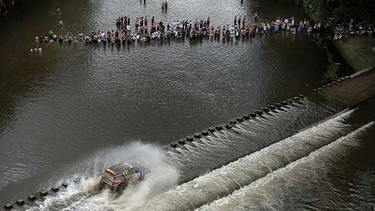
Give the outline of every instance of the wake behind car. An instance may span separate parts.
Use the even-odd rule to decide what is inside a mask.
[[[131,165],[127,163],[121,163],[110,167],[104,170],[101,176],[101,178],[99,186],[99,190],[104,189],[102,188],[108,187],[112,190],[117,192],[119,195],[130,185],[139,183],[144,177],[146,173],[145,169],[143,172],[138,168]]]

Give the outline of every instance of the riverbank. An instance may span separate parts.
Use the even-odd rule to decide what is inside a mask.
[[[356,72],[361,70],[367,68],[375,66],[375,39],[368,36],[352,36],[345,39],[334,42],[342,56],[347,62]]]
[[[371,28],[375,20],[371,14],[375,7],[375,2],[371,1],[364,1],[360,3],[356,1],[348,0],[337,2],[331,1],[297,0],[296,2],[302,6],[311,19],[316,22],[320,22],[331,31],[326,37],[318,41],[322,44],[322,47],[326,50],[329,64],[325,73],[322,78],[323,83],[331,81],[336,79],[343,75],[353,72],[357,72],[363,69],[371,67],[375,65],[375,52],[373,49],[375,46],[374,36],[370,33],[375,33]]]
[[[370,68],[375,66],[375,39],[370,36],[364,35],[358,35],[356,36],[349,36],[345,38],[338,40],[332,40],[332,38],[328,36],[322,37],[318,39],[317,43],[326,51],[328,63],[327,67],[324,74],[323,74],[321,82],[326,83],[336,80],[341,77],[355,72],[358,72],[364,69]]]
[[[9,12],[9,10],[13,8],[15,4],[15,0],[0,0],[0,18],[3,17],[7,17]]]

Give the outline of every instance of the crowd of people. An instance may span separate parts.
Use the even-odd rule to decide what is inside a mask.
[[[156,22],[153,15],[150,22],[147,16],[134,18],[134,30],[131,24],[131,20],[129,16],[119,16],[116,20],[116,29],[105,31],[100,30],[85,34],[77,32],[77,33],[56,34],[50,31],[48,36],[35,36],[34,41],[40,43],[50,43],[57,42],[62,43],[66,42],[71,43],[76,43],[81,41],[86,43],[113,44],[140,42],[148,42],[152,40],[157,40],[161,41],[175,39],[184,39],[197,40],[206,37],[219,40],[227,40],[253,37],[258,34],[262,35],[267,34],[276,34],[282,32],[289,32],[293,34],[301,33],[306,31],[311,33],[320,31],[321,25],[312,23],[306,19],[296,22],[294,18],[277,18],[275,21],[267,22],[259,20],[258,13],[255,13],[252,17],[245,15],[236,15],[233,20],[233,24],[226,24],[219,26],[213,26],[209,16],[205,19],[185,20],[180,21],[176,20],[170,23]]]
[[[287,33],[294,35],[306,32],[310,34],[320,33],[324,28],[321,23],[315,23],[307,19],[297,21],[294,17],[288,18],[283,18],[279,17],[272,21],[267,22],[259,19],[259,15],[256,11],[253,16],[245,15],[235,15],[232,23],[215,26],[212,25],[210,17],[205,19],[185,20],[175,20],[170,23],[156,22],[154,16],[152,16],[150,22],[147,16],[134,18],[132,22],[129,16],[119,16],[116,20],[116,29],[106,31],[100,30],[85,34],[81,32],[60,34],[56,34],[51,30],[47,35],[37,36],[33,37],[36,43],[73,43],[84,42],[88,44],[119,45],[129,43],[146,43],[152,41],[160,41],[183,40],[187,39],[192,41],[206,38],[225,41],[232,40],[246,39],[260,35]],[[348,25],[348,29],[341,27],[337,27],[335,31],[335,39],[339,39],[346,34],[356,33],[363,34],[371,28],[352,23]],[[63,27],[62,20],[59,25]]]
[[[346,38],[351,35],[366,35],[371,34],[373,38],[374,36],[375,38],[375,29],[371,24],[367,24],[361,21],[355,21],[352,19],[348,22],[350,23],[342,23],[335,26],[334,31],[333,39],[336,40],[338,40]]]

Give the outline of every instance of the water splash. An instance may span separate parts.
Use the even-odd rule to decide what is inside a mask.
[[[166,162],[165,158],[166,154],[160,147],[154,145],[146,144],[139,142],[132,143],[114,148],[109,148],[98,152],[91,156],[83,162],[71,168],[77,170],[82,169],[74,175],[79,177],[78,181],[70,183],[67,189],[60,192],[53,196],[49,196],[42,202],[38,202],[38,207],[29,207],[29,210],[119,210],[128,210],[140,206],[150,198],[167,190],[177,184],[179,174],[177,169]],[[95,190],[100,180],[100,173],[103,169],[121,162],[128,162],[136,166],[141,166],[149,170],[142,182],[137,185],[130,187],[121,196],[117,197],[116,195],[107,189],[97,194]]]

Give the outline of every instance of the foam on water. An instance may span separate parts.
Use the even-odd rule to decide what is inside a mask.
[[[185,182],[193,179],[204,172],[210,171],[239,158],[247,155],[286,138],[296,133],[303,128],[331,113],[331,109],[324,107],[324,108],[307,99],[301,99],[300,101],[268,112],[264,112],[261,117],[251,118],[240,123],[235,124],[232,129],[217,131],[210,135],[201,137],[199,140],[195,140],[192,144],[196,145],[197,147],[186,146],[174,149],[168,152],[170,156],[169,161],[175,165],[181,172],[180,182]],[[175,153],[176,150],[180,153]]]
[[[179,175],[177,169],[165,161],[165,152],[159,147],[139,142],[133,142],[131,144],[104,150],[97,153],[92,156],[84,162],[77,165],[72,169],[81,169],[81,172],[75,175],[80,176],[78,182],[71,182],[67,189],[59,192],[53,196],[49,196],[42,202],[38,202],[38,207],[29,208],[32,210],[122,210],[128,210],[135,206],[140,206],[150,198],[167,190],[171,187],[176,185]],[[144,179],[141,183],[128,189],[119,197],[107,190],[98,193],[94,192],[100,180],[100,173],[103,169],[120,162],[128,162],[135,165],[139,165],[149,170]]]
[[[303,100],[302,104],[288,105],[291,111],[279,110],[236,125],[233,130],[224,130],[205,137],[194,143],[197,147],[187,145],[177,149],[181,154],[167,152],[156,146],[135,142],[131,144],[102,150],[74,165],[61,174],[60,178],[54,178],[50,181],[64,180],[79,177],[80,182],[69,186],[66,191],[62,191],[53,196],[48,196],[43,202],[39,202],[37,208],[30,209],[45,210],[116,210],[160,209],[164,210],[187,209],[195,208],[229,194],[234,191],[265,175],[269,172],[282,167],[321,146],[319,139],[338,137],[347,127],[340,121],[352,113],[349,112],[289,138],[282,142],[294,142],[283,148],[278,143],[272,148],[268,147],[252,154],[249,163],[240,159],[237,163],[222,168],[209,173],[215,165],[219,166],[264,147],[283,138],[287,134],[296,132],[295,125],[300,123],[300,118],[307,118],[311,120],[315,119],[315,114],[305,117],[305,110],[309,107],[319,107],[307,100]],[[120,162],[124,161],[143,166],[151,171],[139,185],[128,190],[120,197],[116,198],[115,194],[105,191],[98,194],[93,194],[95,189],[99,182],[100,173],[106,168]],[[292,157],[288,156],[291,145],[298,145],[294,139],[305,139],[309,137],[319,143],[308,147],[302,146],[293,150]],[[182,177],[188,178],[206,175],[185,184],[179,186],[174,190],[163,193],[180,182]],[[331,111],[323,109],[317,109],[313,112],[322,112],[316,116],[325,115]],[[256,166],[255,170],[248,170],[247,165]],[[272,154],[273,150],[279,150],[282,154]],[[265,137],[264,131],[268,131]],[[281,157],[282,162],[277,161]]]
[[[348,133],[350,127],[344,123],[344,120],[349,117],[353,110],[352,110],[317,125],[263,149],[258,151],[191,181],[183,184],[160,195],[155,197],[142,206],[141,208],[145,210],[180,210],[193,209],[225,196],[242,187],[248,185],[272,172],[284,167],[290,163],[303,157],[307,156],[312,152],[326,145]]]
[[[307,191],[311,188],[317,189],[316,184],[319,181],[324,180],[325,175],[329,169],[333,167],[337,161],[343,159],[348,152],[360,145],[358,138],[362,133],[375,125],[374,122],[370,122],[345,136],[313,152],[308,156],[291,163],[285,167],[277,170],[243,188],[239,189],[228,196],[217,200],[207,205],[202,206],[197,210],[262,210],[266,209],[271,210],[290,210],[313,209],[319,210],[324,209],[339,209],[338,205],[343,209],[357,209],[356,205],[352,203],[342,203],[342,196],[336,194],[337,191]],[[324,194],[323,198],[327,198],[329,203],[325,204],[322,200],[317,200],[316,195],[312,198],[310,195],[306,196],[306,193],[311,194],[311,192],[316,192],[316,194]],[[328,181],[323,183],[332,189],[336,189]],[[313,203],[310,202],[306,200],[313,200]]]

